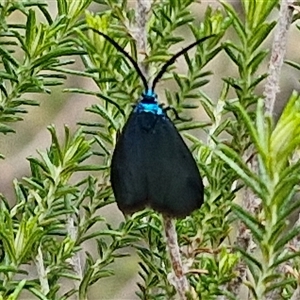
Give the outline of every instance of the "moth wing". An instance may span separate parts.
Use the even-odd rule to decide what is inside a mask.
[[[196,163],[191,153],[174,125],[167,116],[157,116],[157,120],[152,130],[147,139],[147,157],[151,157],[151,167],[147,167],[148,196],[150,205],[153,209],[174,217],[183,217],[190,214],[196,209],[200,208],[203,202],[204,189],[201,177]]]
[[[111,179],[112,187],[118,207],[123,213],[132,213],[136,211],[141,210],[147,205],[148,198],[147,197],[147,188],[146,175],[144,171],[145,159],[143,152],[143,148],[145,147],[143,137],[136,113],[132,113],[129,118],[118,140],[112,157],[111,172]]]
[[[172,122],[164,115],[158,115],[151,113],[141,112],[143,113],[132,113],[126,124],[122,133],[118,141],[112,158],[111,177],[112,185],[118,206],[120,210],[126,213],[131,213],[143,209],[146,205],[150,205],[154,210],[176,217],[183,217],[190,214],[194,210],[201,207],[203,200],[203,186],[197,165],[189,150]]]

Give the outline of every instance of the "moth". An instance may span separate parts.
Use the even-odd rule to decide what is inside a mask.
[[[142,80],[144,87],[144,91],[139,101],[132,111],[118,139],[112,156],[111,169],[111,182],[113,191],[118,207],[123,213],[128,214],[150,207],[156,211],[172,217],[184,217],[190,214],[195,210],[200,208],[203,203],[204,193],[204,186],[196,163],[190,151],[163,107],[159,104],[155,88],[157,84],[169,66],[173,64],[177,58],[198,44],[213,36],[207,36],[197,40],[174,55],[164,64],[154,79],[150,88],[138,64],[123,48],[107,35],[97,30],[92,29],[107,40],[130,61]]]

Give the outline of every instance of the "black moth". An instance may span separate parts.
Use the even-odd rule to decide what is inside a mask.
[[[111,168],[111,183],[118,207],[124,213],[132,213],[143,209],[148,206],[157,211],[172,217],[185,217],[201,206],[203,202],[204,189],[201,177],[196,162],[182,138],[162,107],[158,102],[154,90],[157,83],[170,65],[180,56],[196,45],[212,36],[208,36],[196,41],[173,56],[161,69],[155,78],[150,90],[146,79],[135,60],[119,45],[107,35],[97,30],[92,29],[111,43],[114,47],[128,58],[135,68],[142,80],[145,88],[140,100],[131,113],[118,140],[113,154]]]

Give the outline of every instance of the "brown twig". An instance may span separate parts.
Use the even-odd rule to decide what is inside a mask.
[[[180,254],[179,247],[177,240],[177,235],[173,221],[170,217],[163,216],[167,245],[169,249],[170,258],[172,267],[174,274],[174,279],[176,286],[177,291],[179,295],[182,300],[186,300],[187,298],[186,294],[189,292],[189,284],[186,277],[184,273],[183,267]]]
[[[265,111],[268,116],[273,117],[274,108],[276,100],[276,96],[280,89],[279,83],[280,79],[281,71],[284,59],[286,53],[287,39],[288,31],[292,21],[293,11],[293,0],[282,0],[280,8],[278,24],[275,32],[272,47],[271,57],[270,59],[268,73],[269,75],[266,82],[264,91],[265,101]],[[281,299],[281,289],[274,289],[266,295],[266,300],[274,300]],[[277,272],[281,274],[284,273],[284,266],[282,265],[278,267]],[[294,299],[299,299],[296,295]],[[298,291],[296,290],[294,294]]]
[[[280,90],[279,83],[280,78],[281,70],[283,64],[286,51],[287,38],[288,30],[292,21],[293,11],[293,0],[282,0],[280,10],[279,17],[279,21],[276,29],[272,46],[271,58],[270,60],[268,72],[269,75],[266,81],[264,92],[266,113],[272,117],[277,94]]]
[[[43,295],[47,295],[50,290],[47,276],[47,272],[45,268],[43,256],[42,251],[40,245],[38,248],[38,252],[35,258],[34,257],[34,262],[36,266],[39,279],[41,287],[41,291]]]
[[[80,283],[83,277],[82,264],[81,259],[81,255],[80,257],[81,252],[79,251],[72,256],[70,260],[70,265],[72,266],[75,273],[80,279],[80,281],[74,281],[74,287],[79,291]],[[68,215],[67,218],[67,230],[68,234],[72,240],[76,240],[78,228],[76,227],[74,223],[74,219],[72,215]],[[77,299],[79,299],[78,296],[79,295],[76,295]]]
[[[278,25],[275,32],[268,72],[269,75],[266,82],[264,90],[265,104],[265,110],[268,115],[272,117],[276,100],[276,96],[279,91],[279,81],[284,58],[286,51],[287,33],[292,20],[292,14],[293,10],[291,6],[293,0],[282,0],[280,9]],[[244,224],[240,222],[238,229],[238,237],[236,243],[237,245],[246,251],[253,252],[255,246],[250,232]],[[253,214],[256,214],[260,209],[260,200],[255,196],[251,190],[246,189],[243,197],[242,206],[248,211]],[[241,261],[237,268],[238,269],[239,275],[236,280],[231,283],[229,290],[237,296],[239,295],[242,283],[246,277],[246,265]],[[258,170],[256,158],[253,158],[249,164],[251,168],[255,173]],[[273,292],[268,294],[266,299],[273,300],[279,298]],[[277,289],[276,293],[278,293]]]
[[[147,31],[146,26],[148,18],[148,14],[151,7],[151,1],[147,0],[137,0],[136,5],[136,12],[137,10],[136,19],[136,31],[134,36],[135,36],[138,52],[140,54],[146,55],[147,53]],[[148,66],[145,64],[143,60],[139,60],[141,70],[142,70],[146,78],[148,77]]]

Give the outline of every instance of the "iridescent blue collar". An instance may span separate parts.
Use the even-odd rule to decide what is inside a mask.
[[[139,113],[143,112],[147,112],[159,115],[163,115],[165,114],[164,111],[158,103],[157,98],[157,96],[155,92],[151,90],[148,90],[142,94],[142,98],[135,108],[134,111],[134,112]]]

